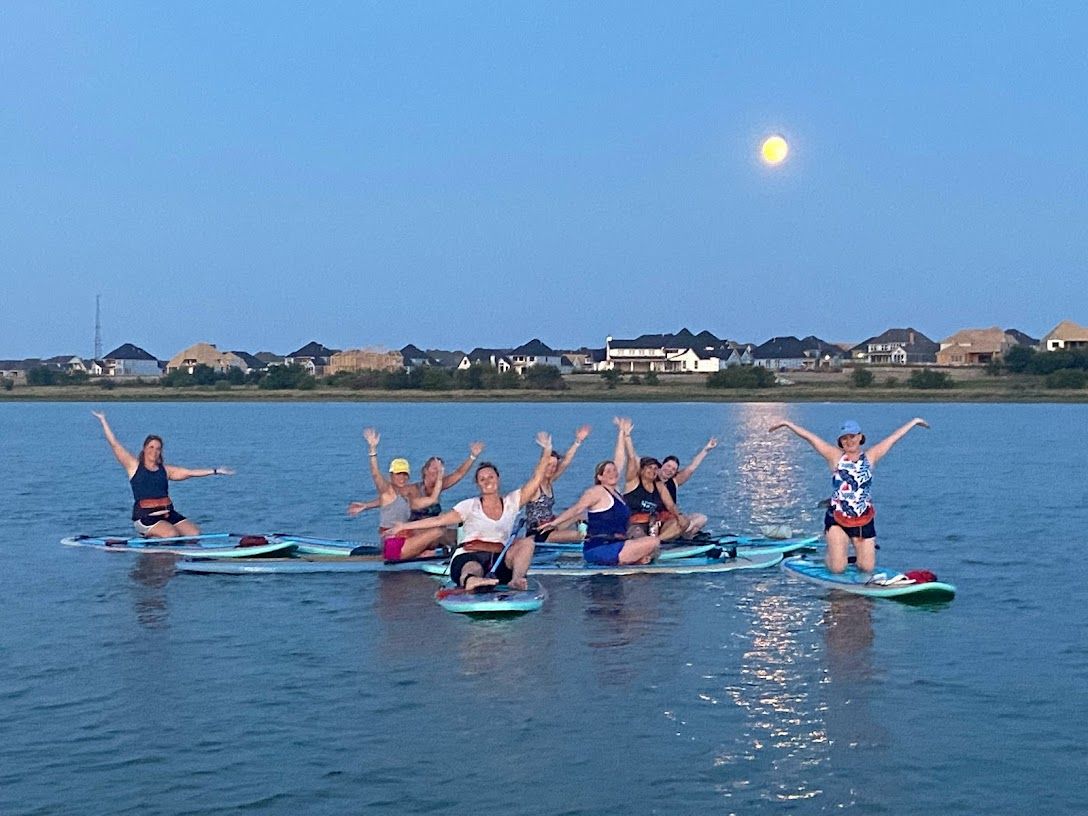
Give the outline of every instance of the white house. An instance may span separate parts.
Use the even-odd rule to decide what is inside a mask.
[[[1044,351],[1052,351],[1072,349],[1083,349],[1088,348],[1088,329],[1069,320],[1065,320],[1060,323],[1043,338],[1041,345]]]

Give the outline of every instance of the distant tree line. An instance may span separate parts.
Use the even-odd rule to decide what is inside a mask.
[[[1079,389],[1088,386],[1088,350],[1081,349],[1040,352],[1035,349],[1024,346],[1016,346],[1009,351],[999,365],[998,371],[991,373],[1000,373],[1001,368],[1012,374],[1043,376],[1047,388],[1060,389]]]

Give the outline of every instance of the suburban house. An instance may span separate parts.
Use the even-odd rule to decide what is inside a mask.
[[[421,367],[438,366],[440,365],[439,361],[426,352],[411,344],[409,344],[400,349],[399,353],[401,357],[402,366],[408,371]]]
[[[110,377],[152,377],[157,378],[161,376],[161,370],[159,361],[145,350],[130,343],[125,343],[103,357],[103,375]]]
[[[369,349],[350,349],[333,353],[329,358],[324,370],[325,375],[332,375],[342,372],[358,372],[367,370],[396,371],[403,369],[403,359],[400,352]]]
[[[968,329],[962,330],[940,341],[940,347],[936,355],[938,365],[960,366],[983,365],[1001,359],[1013,347],[1018,344],[1014,336],[998,327],[978,329]]]
[[[54,366],[68,374],[83,373],[89,373],[88,366],[81,357],[68,355],[61,355],[48,358],[44,360],[44,364]]]
[[[29,360],[0,360],[0,379],[13,381],[16,385],[25,385],[27,382],[27,371],[41,365],[41,361],[37,359],[31,359]]]
[[[192,375],[197,367],[203,365],[217,372],[226,372],[232,369],[238,369],[246,373],[253,368],[239,353],[230,351],[221,351],[213,344],[200,342],[183,350],[170,359],[166,365],[166,372],[181,371]],[[253,358],[260,367],[260,362]]]
[[[562,353],[552,349],[538,339],[534,339],[510,351],[508,355],[513,368],[518,373],[522,375],[527,368],[540,365],[548,365],[556,367],[565,373],[570,373],[572,366],[568,358],[565,364]]]
[[[462,358],[465,356],[463,352],[459,350],[450,351],[441,349],[428,349],[424,352],[434,361],[434,364],[450,369],[457,368]]]
[[[1046,351],[1081,349],[1088,349],[1088,329],[1068,320],[1064,320],[1042,338],[1041,345],[1042,349]]]
[[[876,365],[899,365],[935,363],[939,345],[922,333],[912,328],[893,328],[866,340],[850,349],[850,358],[857,363],[866,363]]]
[[[285,356],[283,364],[301,366],[309,373],[315,376],[324,376],[326,368],[329,364],[329,360],[332,355],[337,353],[337,349],[330,349],[315,341],[312,341],[299,349]]]
[[[253,355],[254,359],[261,363],[262,367],[266,369],[273,366],[284,364],[284,356],[266,351],[261,351]]]
[[[810,336],[800,339],[794,336],[774,337],[752,350],[753,365],[779,371],[788,370],[807,370],[839,368],[846,353],[842,347],[822,340],[814,336]]]
[[[752,359],[750,346],[720,339],[707,330],[695,335],[686,328],[674,334],[646,334],[632,340],[606,338],[606,359],[603,367],[630,373],[699,373],[714,372],[730,365],[750,364]]]
[[[575,351],[564,351],[563,356],[570,361],[572,372],[589,372],[601,370],[606,359],[606,348],[594,349],[583,347]]]
[[[475,364],[485,365],[495,368],[502,373],[513,369],[513,364],[509,356],[510,350],[477,347],[467,354],[463,355],[457,365],[457,370],[466,370]]]

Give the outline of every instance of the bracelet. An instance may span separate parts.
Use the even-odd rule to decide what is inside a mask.
[[[377,455],[377,453],[375,452],[371,452],[367,455],[370,457],[376,457]]]
[[[477,458],[478,457],[474,454],[471,454],[470,452],[469,458],[471,461],[475,461]]]
[[[216,467],[214,468],[213,469],[213,474],[211,475],[218,475],[218,468]]]

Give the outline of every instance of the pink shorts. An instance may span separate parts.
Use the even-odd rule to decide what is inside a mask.
[[[406,541],[405,536],[396,536],[383,539],[383,556],[386,561],[397,561],[401,560],[403,547]]]

